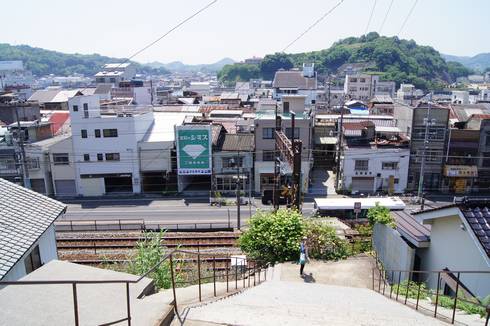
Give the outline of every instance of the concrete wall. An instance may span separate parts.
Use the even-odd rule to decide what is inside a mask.
[[[14,266],[1,280],[4,281],[15,281],[26,275],[25,263],[24,262],[25,259],[36,245],[39,245],[40,256],[42,265],[46,264],[50,261],[58,258],[57,254],[57,250],[55,236],[55,230],[54,225],[51,225],[41,236],[31,248],[22,257]]]
[[[467,224],[464,231],[460,226],[465,224],[459,216],[455,215],[436,219],[432,221],[430,246],[423,258],[421,268],[423,270],[441,270],[445,268],[456,271],[470,270],[479,271],[490,271],[490,260],[479,246],[478,241],[470,228]],[[473,293],[479,296],[484,297],[490,294],[490,274],[468,274],[461,276],[462,281]],[[437,280],[437,275],[435,274],[429,278],[428,282],[429,288],[436,288]]]
[[[412,270],[413,268],[415,253],[415,249],[411,248],[402,238],[400,234],[395,230],[385,225],[379,224],[375,224],[373,231],[373,245],[379,259],[386,270]],[[402,273],[401,277],[401,281],[407,279],[408,275]],[[396,278],[395,282],[398,282],[398,278]]]

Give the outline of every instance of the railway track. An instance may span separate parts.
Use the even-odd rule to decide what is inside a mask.
[[[128,262],[131,257],[135,252],[138,242],[145,239],[143,232],[116,232],[67,232],[57,233],[57,246],[59,259],[81,264],[96,265],[106,263],[123,263]],[[237,241],[239,233],[232,232],[180,233],[166,233],[163,238],[162,246],[172,249],[178,248],[216,254],[216,263],[222,265],[218,257],[221,254],[239,253],[237,246]],[[186,264],[196,261],[195,257],[191,258],[182,258],[181,261]],[[201,261],[206,263],[206,259],[203,255]],[[207,260],[212,261],[209,257]]]

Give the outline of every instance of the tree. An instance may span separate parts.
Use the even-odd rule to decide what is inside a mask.
[[[268,80],[272,80],[274,76],[276,71],[280,69],[288,70],[294,67],[293,62],[290,57],[290,56],[284,53],[276,53],[272,55],[266,55],[262,61],[260,65],[260,72],[263,78]]]
[[[448,72],[452,82],[455,82],[457,78],[461,77],[465,77],[472,74],[473,72],[472,70],[466,67],[460,63],[456,62],[449,61],[448,63],[447,61]]]
[[[248,81],[253,78],[260,78],[260,73],[259,69],[257,65],[236,63],[229,65],[225,65],[218,73],[218,79],[226,84],[230,86],[238,81]]]
[[[258,211],[249,221],[249,229],[242,234],[239,239],[240,248],[248,255],[255,259],[273,263],[298,259],[300,242],[305,232],[305,228],[302,215],[294,210],[280,209],[275,212]]]
[[[378,223],[390,226],[390,227],[395,228],[396,224],[393,218],[390,213],[390,210],[386,207],[382,206],[381,207],[377,201],[375,207],[369,208],[367,213],[367,217],[370,225],[374,227],[374,224]]]

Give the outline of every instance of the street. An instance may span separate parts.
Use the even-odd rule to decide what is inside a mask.
[[[139,199],[130,198],[126,199],[113,199],[71,200],[67,202],[67,211],[61,220],[106,220],[123,219],[130,220],[143,219],[146,221],[154,221],[174,223],[222,222],[226,222],[229,218],[234,221],[237,216],[237,210],[236,206],[223,206],[219,207],[211,206],[207,202],[195,200],[191,202],[184,199],[147,199],[143,198]],[[255,213],[256,209],[268,210],[273,206],[263,205],[259,200],[255,200],[252,206],[246,205],[241,205],[241,217],[243,221],[247,219]],[[305,202],[303,208],[303,212],[306,216],[311,215],[313,208],[313,202]]]

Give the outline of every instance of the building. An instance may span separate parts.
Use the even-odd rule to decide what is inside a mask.
[[[273,189],[274,179],[274,167],[276,154],[275,137],[275,130],[276,124],[275,117],[275,113],[270,111],[257,111],[254,121],[255,123],[255,164],[254,189],[255,193],[263,193],[264,190],[269,190]],[[291,113],[295,112],[295,128],[294,132],[295,138],[302,140],[302,160],[301,165],[302,177],[302,186],[303,192],[307,192],[309,181],[309,175],[312,164],[312,156],[311,152],[313,121],[309,113],[305,108],[305,95],[282,95],[282,103],[279,103],[278,114],[282,120],[282,129],[288,138],[292,138],[293,132],[291,125]],[[291,173],[286,165],[282,165],[282,174],[286,180]]]
[[[393,116],[394,107],[394,103],[391,97],[387,95],[375,95],[369,102],[368,106],[370,114],[375,115],[389,115]]]
[[[115,85],[118,86],[111,88],[111,98],[114,100],[128,99],[131,105],[151,105],[154,97],[153,90],[151,85],[146,85],[142,80],[133,80],[127,81],[122,81]]]
[[[449,116],[449,109],[435,104],[422,103],[414,108],[409,106],[396,104],[394,108],[394,117],[397,119],[399,127],[410,139],[410,162],[407,189],[411,191],[417,191],[419,186],[421,166],[424,159],[423,170],[424,170],[423,183],[423,191],[439,191],[443,175],[443,166],[448,136]],[[426,129],[428,133],[426,138]]]
[[[64,90],[58,87],[51,87],[44,90],[38,90],[29,97],[28,102],[34,103],[38,104],[41,110],[63,110],[68,111],[68,99],[78,94],[82,94],[81,90],[77,89],[71,90]],[[86,89],[82,92],[85,95],[93,94],[94,89]]]
[[[470,104],[470,95],[468,91],[452,91],[451,98],[451,103],[456,104],[461,104],[465,105],[466,104]]]
[[[2,90],[9,86],[29,86],[34,83],[34,79],[31,72],[24,69],[23,62],[15,60],[13,61],[0,61],[0,90]]]
[[[104,65],[101,71],[95,74],[95,80],[97,84],[103,83],[107,83],[115,85],[119,85],[120,81],[129,81],[136,77],[136,70],[135,66],[131,63],[109,63]]]
[[[72,124],[72,135],[74,159],[77,170],[76,180],[77,186],[77,193],[83,196],[97,196],[114,193],[124,193],[129,194],[141,192],[140,165],[138,158],[138,142],[142,140],[154,121],[153,112],[148,108],[143,107],[119,106],[101,109],[97,95],[86,96],[80,95],[74,97],[69,100],[70,115]]]
[[[381,81],[379,75],[363,74],[359,74],[351,75],[347,74],[345,77],[344,88],[344,94],[352,99],[357,100],[363,101],[367,103],[373,96],[378,95],[387,95],[393,97],[395,93],[395,82],[391,81]]]
[[[297,69],[287,71],[283,70],[276,71],[272,86],[273,88],[273,98],[280,101],[284,95],[305,95],[305,105],[315,104],[318,86],[317,81],[317,76],[314,70],[314,64],[308,64],[304,63],[302,71]]]
[[[32,121],[40,119],[40,109],[38,103],[33,103],[15,100],[15,98],[6,98],[0,96],[0,119],[3,123],[8,125],[13,123],[17,121]]]
[[[418,89],[416,89],[414,85],[410,84],[401,84],[399,89],[396,94],[397,101],[409,105],[413,105],[415,100],[419,99],[424,95],[422,91]]]
[[[1,209],[0,220],[1,227],[0,232],[0,281],[15,281],[52,260],[57,258],[57,249],[53,222],[64,214],[66,206],[59,202],[0,178],[0,205]]]
[[[340,188],[345,192],[355,194],[361,193],[368,194],[380,193],[381,192],[390,194],[399,193],[404,193],[407,185],[407,179],[410,153],[408,138],[390,134],[377,133],[375,124],[371,120],[356,122],[343,122],[343,136],[342,150],[339,175],[341,182]]]

